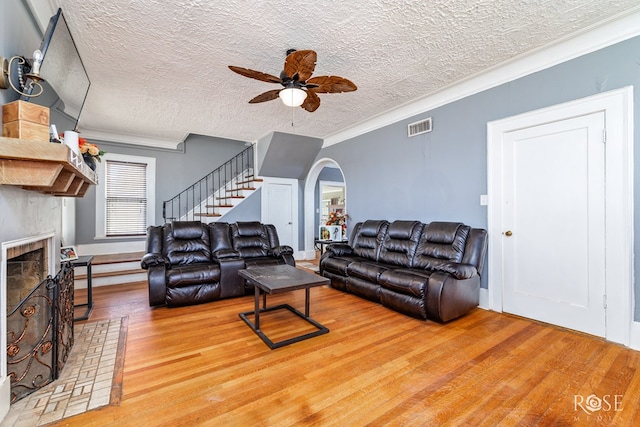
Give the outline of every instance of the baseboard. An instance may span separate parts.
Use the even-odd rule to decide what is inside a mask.
[[[315,259],[316,255],[316,251],[297,251],[294,255],[294,259],[297,260],[311,260]]]
[[[635,350],[640,350],[640,322],[633,321],[631,325],[629,347]]]
[[[484,288],[480,288],[479,303],[479,307],[487,310],[491,310],[492,309],[489,298],[489,293],[488,289]]]

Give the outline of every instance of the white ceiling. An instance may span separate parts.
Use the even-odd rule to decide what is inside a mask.
[[[351,1],[227,0],[48,0],[53,6],[62,8],[91,81],[91,86],[79,124],[81,131],[97,131],[162,140],[181,141],[191,133],[253,142],[273,130],[323,138],[415,100],[427,96],[497,65],[638,9],[638,0],[365,0]],[[356,92],[337,94],[320,94],[321,106],[311,114],[299,108],[285,107],[279,99],[259,104],[247,104],[254,96],[279,86],[239,76],[226,67],[233,64],[279,76],[288,48],[316,50],[318,58],[314,75],[338,75],[352,80],[359,88]]]

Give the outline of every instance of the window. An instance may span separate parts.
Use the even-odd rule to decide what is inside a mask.
[[[146,183],[147,165],[143,163],[136,163],[106,160],[106,236],[139,235],[146,233],[147,221],[147,194]]]
[[[97,197],[97,210],[96,233],[97,237],[138,237],[146,235],[147,226],[154,223],[155,165],[155,159],[151,158],[135,156],[128,156],[108,153],[104,156],[103,167],[99,168],[99,188],[98,193],[102,197]]]

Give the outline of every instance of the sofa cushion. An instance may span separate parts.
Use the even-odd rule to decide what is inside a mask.
[[[407,267],[411,266],[423,227],[422,223],[418,221],[404,221],[398,220],[390,224],[383,242],[381,246],[379,260],[388,264]]]
[[[417,297],[410,295],[394,292],[388,289],[380,287],[379,292],[380,303],[386,307],[396,311],[419,319],[426,320],[427,318],[427,312],[425,298]]]
[[[166,304],[170,307],[184,306],[205,303],[220,299],[221,291],[221,284],[216,282],[217,283],[205,283],[191,286],[168,288],[166,290]]]
[[[409,269],[394,269],[392,270],[388,270],[382,273],[379,279],[379,282],[382,287],[391,291],[402,294],[409,295],[420,298],[425,298],[428,280],[429,280],[430,273],[422,269],[423,274]]]
[[[378,261],[380,246],[384,238],[389,223],[384,220],[366,220],[359,228],[358,233],[353,240],[353,245],[354,254],[357,256],[375,261]]]
[[[203,226],[202,222],[198,221],[175,221],[171,223],[172,234],[175,239],[181,239],[185,240],[192,239],[200,239],[205,232],[206,234],[206,230]]]
[[[389,266],[384,266],[380,264],[368,261],[358,261],[350,263],[347,267],[347,275],[350,277],[356,277],[372,282],[373,284],[377,284],[380,274],[386,270]]]
[[[163,226],[164,255],[169,261],[171,265],[184,265],[202,263],[211,263],[210,241],[208,229],[201,223],[196,221],[185,224],[181,222],[175,222],[169,225]]]
[[[357,277],[346,277],[346,287],[349,292],[369,300],[376,302],[380,302],[380,286],[376,284],[373,284],[367,280],[364,280]]]
[[[177,288],[196,284],[211,283],[219,282],[220,276],[220,269],[218,265],[213,263],[209,264],[197,264],[174,266],[165,272],[166,276],[167,287]]]
[[[353,257],[329,257],[321,260],[321,266],[323,271],[326,271],[344,276],[347,276],[347,269],[350,264],[356,261],[365,261],[365,258]]]
[[[413,267],[416,268],[435,270],[444,263],[453,262],[460,262],[463,256],[466,240],[469,234],[470,227],[461,223],[447,222],[433,222],[424,227],[416,252],[414,259]]]
[[[243,258],[264,257],[269,255],[270,246],[266,230],[261,222],[238,222],[231,225],[231,238],[233,247],[240,255]]]

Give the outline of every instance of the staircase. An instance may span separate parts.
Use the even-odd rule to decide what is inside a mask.
[[[221,166],[198,181],[171,199],[163,202],[163,218],[166,223],[175,220],[185,221],[192,220],[199,220],[206,223],[217,221],[238,205],[261,186],[263,180],[254,176],[254,149],[252,145]]]
[[[217,221],[237,206],[262,185],[263,180],[254,176],[254,149],[252,145],[171,199],[163,202],[163,218],[166,223],[175,220],[199,220],[205,223]],[[147,272],[140,267],[140,259],[144,254],[140,252],[122,254],[96,255],[92,262],[92,287],[121,284],[147,280]],[[75,267],[75,288],[80,289],[86,289],[87,285],[86,267]]]

